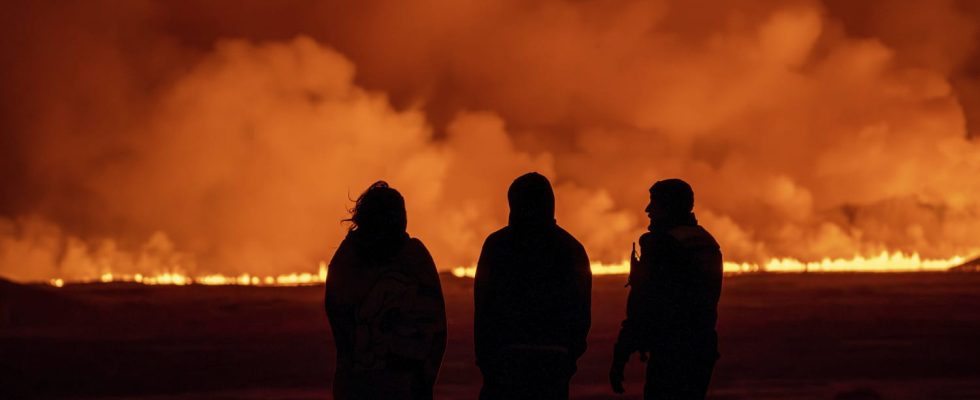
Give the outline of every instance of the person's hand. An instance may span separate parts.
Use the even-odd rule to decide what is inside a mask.
[[[610,385],[613,391],[618,394],[626,393],[623,385],[625,368],[631,355],[636,350],[632,350],[631,347],[621,340],[617,340],[614,346],[612,363],[609,374]]]
[[[613,365],[609,373],[609,379],[611,387],[614,393],[621,394],[625,393],[625,389],[623,385],[624,377],[624,368],[621,366]]]
[[[637,243],[633,242],[632,247],[632,249],[630,257],[630,262],[631,270],[639,265],[640,260],[636,250],[636,244]]]

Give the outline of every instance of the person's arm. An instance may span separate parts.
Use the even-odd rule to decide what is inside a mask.
[[[343,239],[328,264],[328,274],[325,281],[324,288],[324,310],[329,321],[333,325],[336,321],[335,316],[331,314],[337,311],[336,308],[340,301],[340,290],[343,290],[338,282],[345,279],[344,275],[354,261],[351,252],[350,243],[347,239]]]
[[[660,246],[662,242],[654,233],[646,233],[640,237],[641,254],[639,259],[635,259],[631,254],[630,289],[627,300],[626,319],[622,321],[621,329],[613,350],[613,360],[610,372],[610,382],[615,393],[624,393],[622,384],[625,366],[633,352],[648,350],[645,345],[646,340],[645,335],[649,330],[650,306],[651,295],[650,295],[653,267],[658,257],[662,257]]]
[[[342,302],[342,292],[348,276],[346,274],[354,260],[351,253],[349,242],[345,239],[340,245],[334,254],[329,264],[328,275],[324,287],[324,309],[336,349],[338,364],[340,369],[343,360],[349,360],[351,350],[353,346],[350,336],[354,325],[353,308]]]
[[[434,305],[426,310],[430,313],[425,319],[432,322],[432,328],[435,332],[432,345],[424,364],[424,371],[427,384],[434,385],[441,367],[447,343],[447,323],[444,297],[437,268],[431,255],[422,243],[418,240],[418,245],[420,249],[420,268],[422,288],[420,295],[430,299],[424,303]]]
[[[492,267],[491,256],[491,236],[485,241],[478,261],[474,285],[474,342],[476,361],[476,366],[481,366],[481,362],[484,362],[489,353],[489,346],[492,340],[492,335],[493,325],[487,321],[487,312],[490,287],[489,282]]]
[[[625,364],[632,353],[641,349],[641,344],[643,340],[643,333],[646,329],[648,314],[648,302],[653,259],[655,255],[654,244],[655,240],[653,234],[647,233],[640,237],[641,254],[639,259],[631,259],[631,267],[629,280],[630,284],[630,289],[627,300],[626,317],[623,321],[614,351],[614,364]]]
[[[710,263],[708,291],[711,304],[716,308],[720,298],[722,289],[723,273],[723,256],[720,249],[713,249]]]
[[[573,257],[574,279],[575,289],[572,330],[573,338],[569,351],[575,361],[583,355],[587,347],[587,339],[591,324],[591,307],[592,275],[588,255],[582,245],[577,243]]]
[[[695,265],[697,269],[697,274],[695,282],[695,289],[690,291],[697,297],[688,301],[696,307],[692,313],[695,317],[696,329],[713,329],[717,316],[717,308],[722,288],[723,270],[722,255],[716,244],[713,246],[705,246],[697,255],[697,261]]]

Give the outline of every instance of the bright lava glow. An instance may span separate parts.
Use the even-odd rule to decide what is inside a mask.
[[[52,279],[48,282],[54,287],[62,287],[67,283],[92,283],[96,282],[109,283],[115,282],[130,283],[136,283],[148,285],[175,285],[180,286],[193,284],[202,285],[239,285],[262,286],[294,286],[320,284],[326,282],[327,272],[327,266],[325,262],[320,262],[318,273],[295,273],[261,277],[246,273],[236,276],[230,276],[217,274],[197,276],[190,276],[180,272],[169,272],[152,275],[103,273],[97,280],[92,279],[69,282],[60,278]]]
[[[834,259],[826,258],[820,261],[806,262],[790,258],[774,258],[762,264],[742,262],[725,262],[723,267],[726,274],[736,274],[765,272],[776,273],[815,273],[838,272],[863,273],[930,272],[940,272],[964,263],[968,258],[957,256],[946,259],[923,259],[916,252],[909,255],[899,252],[883,252],[879,255],[870,257],[858,256],[848,259]],[[321,284],[326,281],[328,269],[325,262],[319,262],[318,273],[295,273],[272,276],[259,276],[246,273],[236,276],[230,276],[217,274],[197,276],[191,276],[178,272],[169,272],[152,275],[103,273],[96,279],[70,281],[60,278],[51,279],[48,283],[59,288],[68,283],[119,282],[136,283],[148,285],[238,285],[261,286],[293,286]],[[593,261],[591,268],[594,275],[624,275],[629,273],[629,261],[624,261],[619,263],[609,264]],[[476,274],[476,266],[458,266],[449,271],[458,278],[474,278]]]
[[[899,252],[890,253],[886,251],[876,256],[866,257],[858,255],[849,259],[835,259],[825,258],[821,261],[805,262],[790,258],[774,258],[762,264],[743,262],[725,262],[723,266],[724,273],[733,274],[767,272],[786,273],[821,272],[882,273],[913,272],[930,272],[945,271],[966,262],[967,257],[957,256],[946,259],[922,259],[916,252],[909,255]],[[607,264],[599,262],[592,262],[591,268],[594,275],[617,275],[629,273],[629,261],[623,261],[615,264]],[[476,271],[476,266],[464,267],[460,266],[452,269],[452,274],[457,277],[475,277]]]

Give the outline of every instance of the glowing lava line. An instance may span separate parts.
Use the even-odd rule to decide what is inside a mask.
[[[962,264],[966,261],[967,257],[957,256],[946,259],[922,259],[917,252],[907,255],[901,252],[890,253],[885,251],[876,256],[866,257],[858,255],[849,259],[838,258],[838,259],[825,258],[819,261],[805,262],[791,258],[774,258],[762,264],[743,262],[724,262],[723,269],[726,274],[733,274],[767,272],[784,273],[814,273],[837,272],[864,273],[934,272],[941,272]],[[629,261],[623,261],[619,263],[609,264],[598,262],[591,263],[591,268],[594,275],[616,275],[629,273]],[[476,266],[460,267],[452,269],[452,274],[457,277],[475,277]]]
[[[325,262],[320,262],[318,273],[298,273],[282,274],[274,276],[264,276],[252,275],[247,273],[236,276],[215,274],[198,276],[193,277],[179,272],[170,272],[151,275],[135,274],[115,274],[110,272],[104,273],[97,279],[86,279],[70,282],[60,278],[51,279],[49,283],[56,287],[62,287],[68,283],[94,283],[98,282],[107,283],[119,282],[124,283],[135,283],[147,285],[175,285],[180,286],[193,284],[200,285],[212,285],[216,286],[225,285],[276,286],[295,286],[321,284],[325,282],[328,270]]]
[[[835,259],[828,258],[818,261],[805,262],[791,258],[774,258],[762,264],[742,262],[725,262],[723,267],[726,274],[741,274],[767,272],[772,273],[896,273],[919,272],[941,272],[964,263],[969,258],[957,256],[946,259],[923,259],[917,253],[907,254],[900,252],[883,252],[878,255],[870,257],[858,256],[848,259],[839,258]],[[104,273],[97,278],[72,281],[61,278],[49,279],[49,284],[56,287],[61,287],[71,283],[111,283],[115,282],[134,283],[149,285],[237,285],[260,286],[295,286],[321,284],[325,282],[328,271],[326,263],[321,261],[318,273],[307,272],[265,276],[252,275],[247,273],[236,276],[214,274],[210,275],[192,276],[178,272],[168,272],[151,275]],[[593,261],[591,268],[594,275],[624,275],[629,273],[629,261],[610,264]],[[452,268],[451,274],[459,278],[475,278],[476,266],[462,267]]]

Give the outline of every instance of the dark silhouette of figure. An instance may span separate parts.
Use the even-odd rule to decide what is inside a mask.
[[[507,193],[510,209],[509,224],[486,238],[478,263],[475,284],[475,310],[474,325],[477,362],[484,380],[479,399],[567,399],[569,382],[575,371],[577,359],[584,353],[591,320],[591,274],[589,260],[584,248],[574,237],[557,225],[554,217],[555,199],[549,180],[540,174],[529,173],[516,179]]]
[[[358,198],[350,219],[351,228],[330,262],[325,291],[325,308],[334,337],[337,353],[336,371],[333,386],[334,399],[430,399],[446,346],[446,324],[444,298],[434,261],[421,241],[410,237],[406,231],[407,221],[404,198],[382,180],[371,186]]]
[[[638,351],[647,364],[644,398],[677,400],[704,399],[718,354],[715,325],[722,281],[722,258],[719,246],[712,236],[698,224],[693,212],[694,196],[690,186],[679,178],[656,182],[650,189],[650,203],[646,209],[651,222],[649,229],[640,239],[641,256],[637,258],[634,249],[629,280],[630,290],[627,306],[627,317],[624,321],[615,347],[610,382],[615,393],[623,393],[623,371],[631,354]]]

